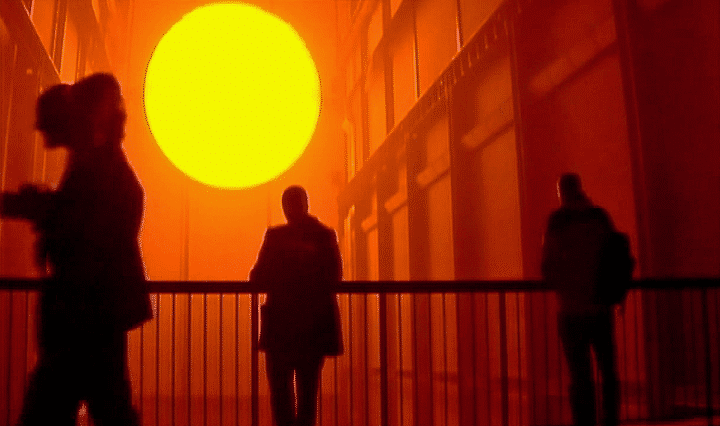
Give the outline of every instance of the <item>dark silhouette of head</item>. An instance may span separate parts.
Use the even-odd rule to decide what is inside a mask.
[[[558,196],[562,205],[569,205],[573,204],[584,203],[588,201],[587,197],[582,188],[581,180],[579,175],[575,173],[564,173],[557,182]]]
[[[294,185],[285,189],[282,196],[282,207],[288,223],[298,223],[308,216],[308,198],[307,193],[303,187]]]
[[[80,80],[72,86],[72,97],[77,113],[81,136],[86,139],[95,147],[111,147],[120,146],[124,135],[124,129],[126,118],[126,112],[119,82],[112,74],[104,73],[95,73]]]
[[[72,112],[70,94],[70,86],[66,84],[58,84],[50,87],[43,91],[38,98],[36,105],[36,128],[44,134],[45,138],[45,143],[48,148],[66,147],[73,150],[72,123]]]

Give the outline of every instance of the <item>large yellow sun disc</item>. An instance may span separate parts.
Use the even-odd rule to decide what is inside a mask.
[[[303,41],[294,29],[281,19],[254,6],[241,3],[218,3],[200,7],[187,14],[166,33],[155,48],[146,71],[144,91],[145,114],[153,136],[164,153],[174,165],[193,179],[215,187],[230,188],[252,187],[274,179],[290,167],[302,155],[314,132],[320,109],[320,83],[315,65]]]

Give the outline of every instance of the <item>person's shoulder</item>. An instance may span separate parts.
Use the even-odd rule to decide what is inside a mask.
[[[547,226],[548,230],[552,230],[560,227],[567,222],[571,214],[566,208],[561,207],[552,211],[548,219]]]
[[[607,210],[601,207],[596,204],[591,204],[587,209],[588,213],[600,216],[606,216],[608,215]]]
[[[588,212],[599,217],[609,217],[607,210],[602,207],[595,205],[594,205],[588,209]]]
[[[335,233],[334,229],[331,227],[327,225],[316,219],[317,221],[318,226],[324,231],[328,233]]]
[[[334,238],[335,234],[335,230],[331,227],[321,222],[320,220],[313,216],[311,216],[310,227],[311,225],[315,231],[325,234],[329,236],[332,235]]]
[[[549,221],[559,220],[557,219],[563,217],[567,214],[567,213],[566,209],[565,209],[561,207],[561,208],[554,209],[549,216]]]
[[[263,239],[263,245],[273,247],[284,244],[283,241],[287,240],[287,233],[284,229],[284,226],[271,226],[266,229]]]
[[[282,235],[287,232],[287,225],[278,225],[274,226],[271,226],[266,229],[266,238],[269,237],[275,237],[281,235]]]
[[[593,218],[597,220],[604,226],[611,228],[613,227],[612,221],[610,216],[608,212],[603,208],[594,204],[588,211],[588,214],[592,216]]]

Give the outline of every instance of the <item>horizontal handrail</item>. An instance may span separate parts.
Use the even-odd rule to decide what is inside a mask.
[[[336,289],[336,293],[425,293],[486,292],[500,292],[504,291],[515,292],[548,291],[552,289],[542,280],[422,280],[402,281],[386,280],[376,281],[354,280],[341,282]],[[267,288],[265,284],[246,281],[148,281],[150,293],[265,293]],[[720,277],[698,277],[694,278],[646,278],[634,280],[631,285],[631,289],[699,289],[720,287]],[[38,290],[43,280],[35,278],[0,278],[0,290]]]

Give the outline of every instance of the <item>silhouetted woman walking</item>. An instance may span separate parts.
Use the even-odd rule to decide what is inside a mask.
[[[70,152],[70,162],[59,187],[52,197],[45,220],[40,226],[42,249],[52,271],[41,300],[41,325],[39,333],[41,355],[37,369],[32,377],[21,418],[20,425],[74,425],[80,401],[86,401],[95,425],[140,425],[131,403],[131,393],[126,360],[126,332],[152,317],[138,242],[138,236],[143,214],[144,193],[121,148],[126,117],[120,86],[114,76],[107,74],[94,74],[81,80],[70,88],[66,106],[73,112],[64,126],[67,133],[63,137]],[[38,115],[55,113],[38,109]]]

